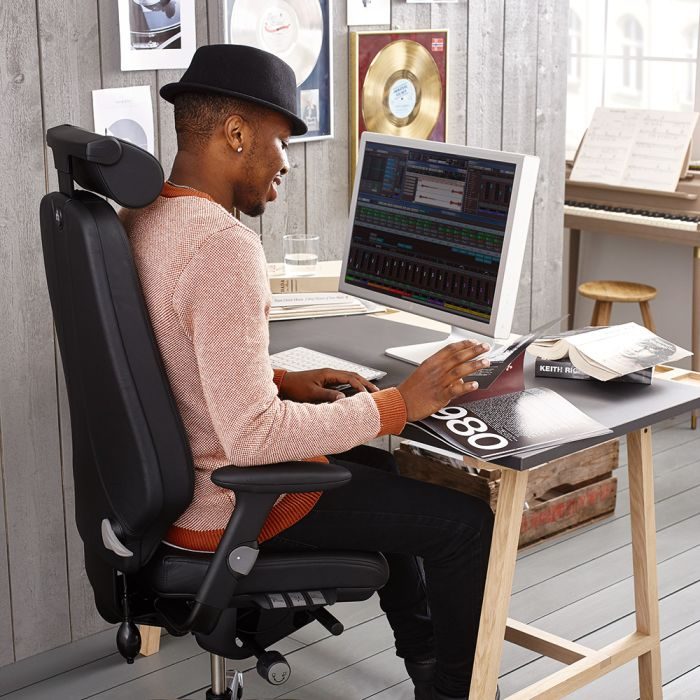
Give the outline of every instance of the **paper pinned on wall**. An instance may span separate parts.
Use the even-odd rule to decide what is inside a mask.
[[[187,68],[196,48],[195,0],[118,0],[121,61],[121,71],[140,70],[177,69]]]
[[[347,0],[347,26],[372,25],[387,25],[391,23],[391,9],[390,0]]]
[[[155,155],[155,137],[151,89],[148,85],[130,87],[93,90],[92,94],[93,102],[94,131],[99,134],[111,135],[130,142],[146,150]]]

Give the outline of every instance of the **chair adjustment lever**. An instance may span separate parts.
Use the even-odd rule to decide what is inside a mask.
[[[133,553],[121,543],[115,532],[109,519],[106,518],[102,520],[101,529],[102,540],[105,548],[113,552],[118,556],[123,557],[132,557]]]
[[[344,625],[325,608],[317,608],[319,609],[309,611],[310,615],[315,619],[334,636],[338,636],[344,632]]]

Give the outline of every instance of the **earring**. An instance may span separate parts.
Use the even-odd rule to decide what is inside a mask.
[[[241,153],[243,151],[243,147],[241,146],[240,145],[237,149],[237,153]]]

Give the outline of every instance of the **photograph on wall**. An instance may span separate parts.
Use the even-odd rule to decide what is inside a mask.
[[[150,86],[136,86],[132,87],[92,90],[94,129],[95,133],[114,136],[134,144],[146,150],[155,155],[155,140],[153,112],[151,90]]]
[[[187,68],[196,48],[195,0],[118,0],[121,61],[121,71],[142,70],[173,69]]]
[[[224,0],[225,42],[253,46],[277,55],[291,66],[295,73],[297,81],[297,112],[307,124],[308,132],[304,136],[292,137],[291,141],[306,141],[332,137],[332,64],[331,0]]]
[[[405,137],[445,142],[447,133],[446,101],[447,85],[447,29],[416,31],[350,32],[350,153],[351,177],[353,177],[360,137],[364,130]]]
[[[380,25],[391,24],[391,5],[390,0],[347,0],[347,26],[370,25]]]

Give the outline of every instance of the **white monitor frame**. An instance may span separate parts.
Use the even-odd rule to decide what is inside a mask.
[[[412,139],[368,132],[364,132],[361,139],[349,215],[349,226],[343,256],[339,287],[342,292],[451,325],[455,328],[473,332],[493,339],[506,339],[510,335],[521,273],[539,167],[539,157],[445,143]],[[405,147],[514,164],[516,168],[513,185],[491,315],[488,322],[471,319],[347,283],[345,279],[352,236],[359,186],[367,142],[374,144]]]

